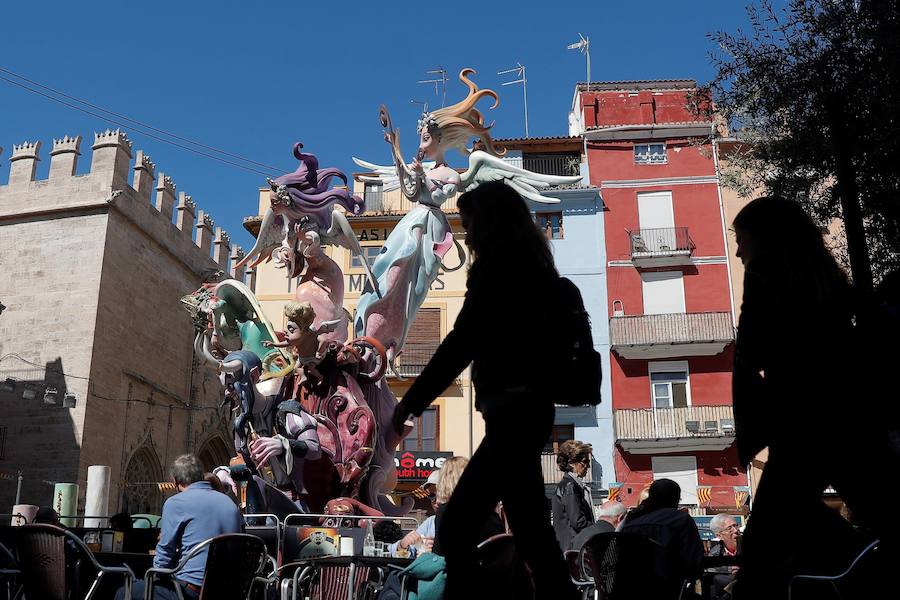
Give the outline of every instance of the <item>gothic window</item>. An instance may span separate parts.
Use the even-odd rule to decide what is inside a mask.
[[[161,481],[162,473],[154,452],[146,446],[137,450],[132,456],[125,470],[124,481],[125,486],[120,510],[133,514],[160,514],[161,506],[161,494],[156,484]]]

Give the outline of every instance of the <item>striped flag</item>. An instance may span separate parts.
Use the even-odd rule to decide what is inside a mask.
[[[708,506],[711,499],[712,487],[710,486],[698,486],[696,490],[699,505],[706,505]]]
[[[607,500],[614,500],[618,499],[619,493],[623,487],[623,483],[614,482],[609,483],[608,496]]]
[[[735,487],[734,490],[735,507],[739,508],[744,505],[749,495],[749,490],[745,487]]]

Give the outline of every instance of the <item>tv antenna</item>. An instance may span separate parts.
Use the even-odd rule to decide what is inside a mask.
[[[423,84],[430,84],[434,86],[434,92],[436,96],[438,93],[438,87],[440,84],[442,102],[441,103],[442,109],[445,105],[446,95],[447,71],[442,66],[438,65],[437,69],[427,70],[425,74],[438,76],[433,79],[420,80],[416,83]]]
[[[516,73],[517,79],[513,81],[505,82],[500,85],[504,86],[512,85],[521,83],[523,87],[524,113],[525,133],[525,138],[529,137],[528,128],[527,90],[526,67],[520,63],[517,62],[517,66],[509,69],[498,71],[497,75],[502,75],[512,73]]]
[[[586,56],[587,79],[586,81],[588,92],[590,89],[590,85],[591,81],[590,76],[591,65],[590,58],[590,39],[583,36],[579,31],[578,33],[580,41],[567,46],[567,49],[572,50],[578,50]]]
[[[409,102],[416,105],[421,105],[422,107],[422,114],[426,114],[428,111],[428,102],[426,101],[413,99]]]

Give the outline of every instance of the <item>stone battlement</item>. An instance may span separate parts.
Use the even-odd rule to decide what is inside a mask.
[[[217,265],[226,268],[230,258],[228,234],[215,226],[209,214],[197,207],[190,195],[181,192],[176,195],[176,185],[172,177],[161,172],[151,158],[141,150],[135,150],[125,131],[108,129],[102,132],[95,132],[91,152],[90,172],[76,175],[83,137],[66,135],[52,141],[48,179],[36,179],[42,142],[38,140],[14,144],[9,159],[9,177],[7,185],[0,185],[0,225],[12,221],[38,218],[42,215],[93,212],[114,209],[198,273]]]

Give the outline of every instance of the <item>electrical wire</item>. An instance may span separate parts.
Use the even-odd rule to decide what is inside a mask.
[[[56,97],[4,76],[0,76],[1,80],[53,101],[89,115],[93,116],[116,126],[134,130],[138,133],[159,141],[214,160],[248,171],[267,176],[271,176],[272,172],[267,172],[190,147],[148,132],[136,127],[127,125],[114,119]],[[266,166],[277,172],[286,172],[286,170]],[[4,69],[0,68],[0,71],[9,72]],[[197,144],[204,147],[208,146]],[[253,161],[247,161],[259,164]],[[92,106],[88,103],[84,104]]]
[[[145,128],[181,141],[204,148],[208,150],[268,169],[279,171],[277,167],[258,162],[236,154],[187,138],[178,135],[168,131],[160,129],[127,116],[102,107],[48,86],[7,69],[0,67],[0,71],[58,95],[100,111],[130,122]]]
[[[196,406],[191,406],[180,402],[164,405],[137,398],[114,398],[101,395],[96,392],[94,386],[94,382],[89,377],[85,377],[68,374],[59,369],[53,368],[48,368],[44,365],[27,360],[15,353],[8,353],[0,357],[0,363],[9,358],[14,358],[31,366],[42,369],[46,372],[50,372],[60,375],[65,378],[70,378],[88,381],[89,388],[88,395],[104,400],[124,403],[135,402],[153,406],[170,406],[174,408],[191,411],[213,410],[217,411],[221,408],[217,406],[208,407]],[[24,381],[14,377],[8,377],[16,381]]]

